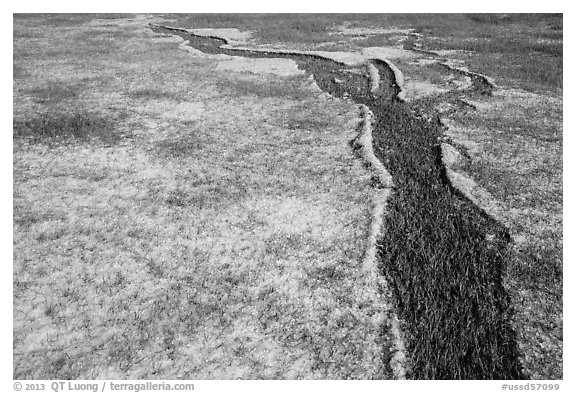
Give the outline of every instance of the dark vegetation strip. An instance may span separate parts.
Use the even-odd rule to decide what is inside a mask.
[[[509,325],[510,313],[509,298],[502,284],[503,273],[506,266],[509,237],[507,230],[453,188],[447,178],[440,154],[439,138],[442,132],[437,122],[415,115],[415,109],[397,102],[375,104],[372,108],[378,120],[374,133],[375,153],[391,174],[397,187],[388,204],[384,236],[379,246],[382,272],[393,286],[398,314],[405,322],[407,349],[410,355],[412,377],[418,379],[521,379],[515,335]]]
[[[387,90],[373,97],[370,93],[368,77],[345,72],[346,66],[324,58],[299,54],[281,54],[219,48],[226,40],[194,36],[186,32],[154,27],[155,31],[181,35],[194,47],[206,53],[223,53],[236,56],[264,58],[283,57],[294,59],[300,68],[313,75],[320,88],[336,97],[349,96],[357,102],[368,105],[377,118],[373,133],[375,152],[394,178],[395,191],[389,200],[383,238],[379,245],[380,269],[391,283],[395,295],[397,312],[403,321],[410,361],[409,376],[414,379],[522,379],[515,334],[509,324],[511,310],[509,298],[502,284],[502,278],[506,265],[510,238],[506,228],[494,220],[451,186],[442,163],[440,145],[442,126],[420,110],[396,99],[399,88],[389,67],[383,61],[374,61]],[[486,85],[476,85],[476,89],[485,89]]]
[[[67,143],[73,141],[86,141],[97,140],[104,143],[116,143],[121,139],[121,135],[116,132],[116,127],[120,120],[127,115],[123,113],[105,116],[101,114],[88,110],[80,109],[66,110],[53,108],[53,110],[42,112],[31,118],[23,119],[13,118],[13,139],[23,138],[33,143],[43,143],[50,144]]]

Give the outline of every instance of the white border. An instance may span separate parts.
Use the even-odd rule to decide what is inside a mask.
[[[574,137],[573,94],[573,78],[570,72],[573,68],[573,13],[568,12],[568,1],[555,1],[506,2],[491,0],[478,3],[457,1],[432,2],[428,1],[394,2],[384,0],[364,2],[314,2],[303,0],[292,0],[282,3],[247,0],[243,1],[226,0],[217,2],[204,2],[192,0],[169,2],[135,2],[121,3],[109,0],[102,0],[92,3],[76,1],[18,1],[4,6],[8,12],[1,13],[2,29],[2,46],[4,59],[11,57],[13,40],[12,33],[13,13],[28,12],[168,12],[323,12],[384,13],[405,12],[564,12],[565,56],[564,105],[568,109],[564,115],[564,139],[567,143],[564,148],[564,275],[566,281],[564,296],[564,381],[549,381],[561,385],[560,391],[576,391],[574,371],[573,306],[574,290],[571,284],[574,276],[573,258],[575,254],[572,240],[574,233],[574,182],[576,164],[573,152]],[[352,382],[332,381],[198,381],[196,391],[244,391],[269,393],[271,389],[283,391],[342,391],[352,389],[370,392],[400,391],[404,392],[429,391],[461,392],[465,388],[467,393],[501,391],[502,382],[494,381],[356,381]],[[13,111],[12,104],[12,68],[6,59],[2,68],[3,88],[2,122],[4,126],[0,146],[1,173],[3,185],[0,195],[2,203],[0,211],[1,233],[1,273],[3,280],[0,291],[2,312],[6,319],[12,320],[12,176],[12,153],[11,120]],[[13,392],[12,369],[12,323],[2,323],[0,383],[1,391]],[[530,381],[536,383],[545,381]]]

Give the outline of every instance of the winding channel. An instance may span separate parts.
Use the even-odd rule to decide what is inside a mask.
[[[511,313],[510,300],[502,281],[508,258],[510,238],[507,229],[470,201],[449,182],[442,159],[441,140],[443,129],[439,121],[424,114],[417,106],[402,101],[398,96],[401,91],[395,72],[386,60],[371,59],[367,62],[378,71],[379,87],[372,86],[368,67],[361,73],[350,71],[359,68],[309,53],[231,48],[223,38],[199,36],[183,29],[154,25],[150,29],[158,33],[177,35],[188,41],[188,45],[207,54],[222,54],[252,58],[289,58],[314,79],[321,89],[335,97],[346,97],[361,105],[365,105],[373,114],[373,152],[395,181],[393,191],[387,202],[382,235],[377,246],[378,271],[390,282],[396,312],[399,316],[408,354],[407,377],[414,379],[523,379],[516,341],[516,336],[509,323]],[[472,87],[484,92],[492,87],[477,76]]]

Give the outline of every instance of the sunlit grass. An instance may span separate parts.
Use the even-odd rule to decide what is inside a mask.
[[[388,378],[386,340],[380,335],[386,305],[376,301],[378,294],[368,285],[361,267],[371,209],[369,176],[347,146],[355,133],[356,109],[348,103],[321,99],[306,77],[285,78],[215,71],[217,60],[191,56],[178,48],[179,41],[156,35],[146,28],[148,20],[71,21],[67,30],[65,21],[39,16],[15,19],[15,65],[22,71],[14,89],[14,332],[14,377],[20,379],[227,379],[244,378],[291,379]],[[101,144],[98,135],[109,133],[115,143]],[[27,31],[42,32],[34,42],[26,42]],[[110,49],[103,42],[116,36]]]

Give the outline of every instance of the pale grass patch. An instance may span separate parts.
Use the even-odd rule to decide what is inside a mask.
[[[404,75],[404,83],[402,86],[403,94],[406,101],[415,101],[423,98],[439,96],[456,91],[464,91],[472,87],[472,82],[470,77],[460,75],[456,73],[447,71],[440,68],[437,60],[424,58],[418,58],[409,61],[405,59],[397,59],[393,61],[402,71]]]
[[[362,49],[361,53],[364,58],[372,58],[395,59],[407,59],[416,58],[420,56],[418,53],[398,47],[370,47]]]
[[[419,99],[425,97],[430,96],[434,96],[438,95],[443,94],[449,91],[448,89],[438,87],[437,85],[425,81],[421,81],[411,78],[413,77],[405,77],[405,83],[403,86],[404,97],[406,101],[411,101]]]
[[[230,61],[221,62],[217,65],[216,70],[220,71],[247,72],[257,74],[272,74],[280,76],[292,76],[303,75],[304,71],[298,69],[295,61],[290,59],[254,59],[238,57],[231,57]]]

